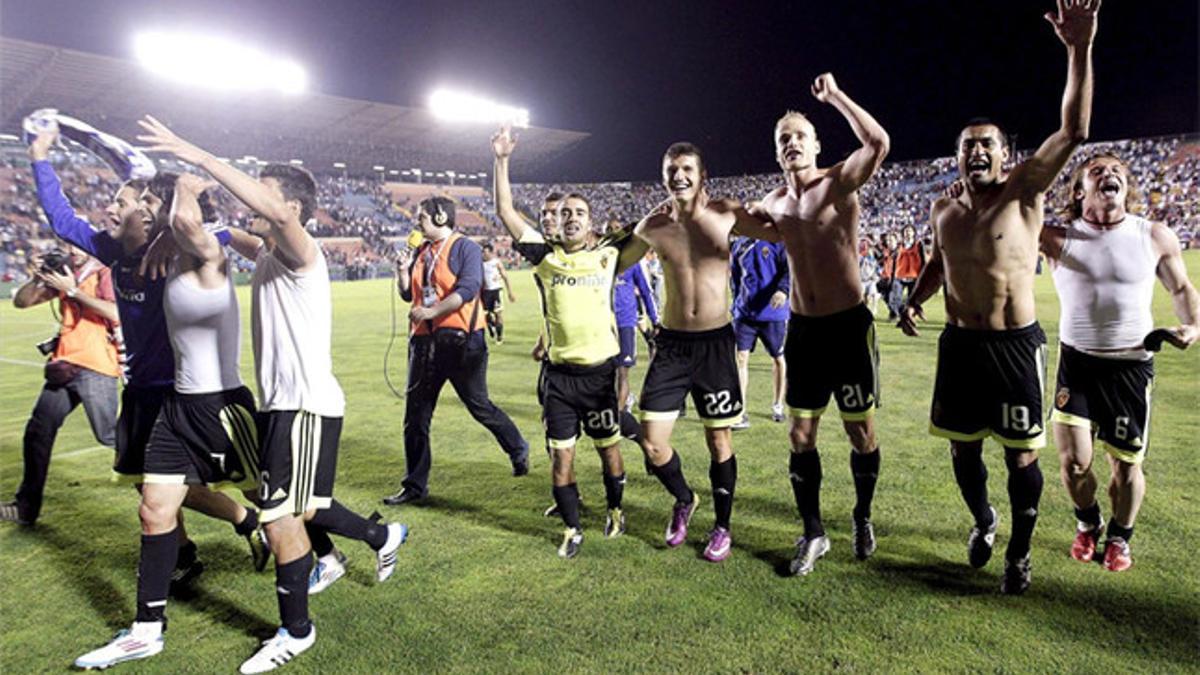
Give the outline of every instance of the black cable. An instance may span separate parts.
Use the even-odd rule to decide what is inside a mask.
[[[390,282],[387,287],[390,296],[391,318],[391,335],[385,352],[383,366],[383,373],[385,381],[388,387],[395,396],[400,399],[406,398],[404,393],[400,392],[393,384],[391,380],[388,366],[390,354],[394,345],[397,335],[396,299],[397,291],[391,287]]]

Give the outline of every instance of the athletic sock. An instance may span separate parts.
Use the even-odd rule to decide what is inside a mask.
[[[141,540],[136,601],[136,622],[163,622],[171,578],[179,555],[178,536],[178,527],[166,533],[155,535],[142,535]]]
[[[985,529],[991,526],[992,520],[987,488],[988,472],[981,453],[960,453],[952,457],[953,466],[955,477],[964,501],[974,518],[977,526],[981,529]]]
[[[234,523],[234,529],[237,534],[244,537],[252,534],[259,524],[259,515],[257,511],[253,509],[247,509],[247,516],[239,523]]]
[[[277,598],[282,626],[287,629],[290,635],[295,638],[304,638],[310,633],[312,626],[308,613],[308,583],[312,565],[312,551],[308,551],[297,559],[285,564],[276,564]]]
[[[820,495],[822,472],[819,454],[815,448],[805,452],[790,452],[789,469],[791,482],[797,507],[804,525],[804,535],[806,540],[825,535],[820,513]]]
[[[678,454],[672,451],[671,459],[666,463],[660,466],[652,465],[652,471],[678,503],[691,503],[694,498],[694,494],[683,475]]]
[[[573,483],[565,486],[552,486],[553,497],[565,526],[577,529],[581,529],[579,514],[579,496],[577,484]]]
[[[607,508],[612,509],[621,507],[623,498],[623,491],[627,476],[623,473],[617,476],[611,476],[606,473],[602,476],[606,495]]]
[[[503,339],[504,325],[501,323],[497,323],[495,326],[495,334],[498,341]]]
[[[622,409],[619,414],[620,434],[625,438],[640,444],[642,439],[641,427],[632,413],[626,410]]]
[[[387,538],[387,528],[374,521],[365,518],[351,511],[336,500],[332,500],[328,508],[318,509],[310,522],[333,534],[367,543],[375,550],[379,550],[385,545]]]
[[[880,467],[881,457],[878,446],[874,451],[867,453],[862,453],[852,450],[850,457],[850,464],[856,492],[856,502],[853,514],[855,520],[860,521],[869,520],[871,516],[871,508]]]
[[[335,546],[328,534],[322,527],[315,525],[311,522],[305,522],[305,528],[312,547],[313,552],[318,558],[323,557],[333,552]]]
[[[1098,502],[1094,502],[1091,506],[1083,509],[1076,507],[1075,512],[1078,521],[1090,526],[1093,529],[1099,528],[1102,523],[1102,517],[1100,508]]]
[[[1007,547],[1006,556],[1009,560],[1017,560],[1029,554],[1031,538],[1036,524],[1038,507],[1043,487],[1043,476],[1037,460],[1024,467],[1017,467],[1013,461],[1009,459],[1009,475],[1008,486],[1013,520],[1011,537]]]
[[[1110,519],[1107,529],[1107,538],[1111,538],[1118,537],[1123,539],[1127,542],[1129,542],[1133,535],[1134,526],[1125,527],[1118,525],[1115,519]]]
[[[710,463],[710,470],[709,474],[713,492],[715,516],[715,526],[729,530],[737,477],[737,465],[736,456],[732,456],[727,460],[718,464],[715,460]]]

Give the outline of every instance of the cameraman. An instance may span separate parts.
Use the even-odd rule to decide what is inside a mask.
[[[421,202],[416,213],[425,242],[416,250],[406,249],[398,261],[397,277],[401,298],[414,304],[410,312],[411,336],[404,433],[407,474],[398,493],[384,498],[384,504],[395,506],[426,499],[431,461],[430,424],[441,388],[448,379],[468,411],[493,434],[503,450],[509,455],[514,477],[528,474],[528,445],[510,418],[489,399],[486,378],[488,355],[484,334],[485,318],[479,295],[483,276],[482,253],[478,244],[455,231],[455,204],[449,198],[433,196]]]
[[[82,403],[95,437],[100,444],[111,447],[115,444],[115,428],[118,405],[117,381],[120,371],[113,332],[118,316],[110,270],[72,245],[66,251],[54,250],[32,259],[29,271],[31,279],[17,290],[13,303],[22,310],[58,298],[61,324],[58,336],[37,346],[50,357],[45,367],[45,383],[25,429],[23,450],[24,476],[14,502],[0,505],[0,519],[31,526],[39,515],[53,446],[58,430],[69,413]]]

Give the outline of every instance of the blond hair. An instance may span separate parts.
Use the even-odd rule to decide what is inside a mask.
[[[1136,177],[1132,172],[1128,164],[1113,152],[1105,151],[1091,155],[1079,164],[1072,172],[1066,185],[1066,196],[1065,203],[1055,212],[1061,217],[1071,219],[1081,218],[1083,213],[1082,196],[1077,198],[1076,193],[1082,191],[1084,176],[1089,166],[1098,159],[1108,158],[1116,160],[1121,166],[1126,178],[1127,188],[1124,209],[1129,213],[1139,213],[1142,209],[1141,196]]]

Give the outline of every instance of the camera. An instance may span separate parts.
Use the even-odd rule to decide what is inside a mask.
[[[40,270],[44,273],[69,274],[69,268],[70,254],[60,249],[51,249],[42,256],[41,261]]]
[[[59,336],[56,335],[35,345],[36,347],[43,356],[49,356],[56,350],[59,342]]]

